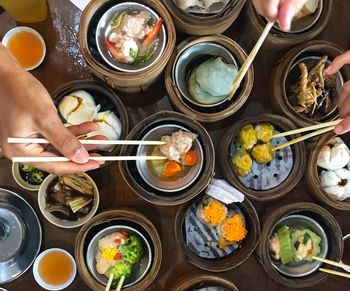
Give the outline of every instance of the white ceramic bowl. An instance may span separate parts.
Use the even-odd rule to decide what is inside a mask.
[[[43,49],[43,53],[41,59],[33,66],[28,68],[24,68],[28,71],[32,70],[39,66],[43,61],[45,57],[46,53],[46,46],[44,40],[40,34],[35,30],[29,27],[23,26],[18,26],[20,27],[16,27],[8,31],[5,35],[2,40],[2,44],[5,46],[7,46],[7,44],[10,38],[15,34],[19,32],[24,31],[29,32],[35,35],[40,41],[42,45]]]
[[[27,190],[32,191],[38,191],[41,185],[41,184],[36,185],[28,183],[23,179],[20,173],[19,167],[19,163],[15,162],[13,163],[12,164],[12,174],[15,181],[19,186]]]
[[[40,254],[38,256],[35,261],[33,265],[33,274],[36,281],[41,287],[47,290],[61,290],[69,286],[73,281],[76,275],[77,267],[76,268],[76,263],[74,259],[71,254],[64,250],[59,248],[52,248],[44,251]],[[54,251],[59,251],[65,253],[71,260],[73,264],[73,271],[72,275],[69,279],[68,281],[61,285],[51,285],[46,283],[40,276],[38,269],[39,263],[42,258],[48,253]]]
[[[48,175],[41,185],[38,194],[38,202],[39,208],[44,217],[50,222],[55,225],[64,228],[74,228],[80,226],[84,224],[92,218],[96,212],[99,205],[99,192],[97,187],[95,183],[90,176],[84,173],[83,175],[86,176],[89,181],[93,184],[94,192],[94,198],[92,207],[89,213],[75,221],[64,220],[57,217],[52,214],[46,210],[46,194],[48,187],[51,183],[57,176],[52,174]]]
[[[350,234],[345,235],[343,238],[343,242],[346,238],[350,237]],[[350,268],[343,268],[344,270],[350,273]],[[341,263],[343,262],[341,261],[340,261]]]

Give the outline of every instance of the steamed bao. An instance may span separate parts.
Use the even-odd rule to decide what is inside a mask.
[[[73,91],[70,95],[65,96],[59,105],[58,108],[61,115],[65,120],[67,125],[76,125],[85,122],[89,121],[93,121],[99,124],[99,130],[89,133],[87,137],[98,135],[102,135],[106,137],[111,140],[119,139],[121,134],[122,126],[120,121],[116,115],[110,110],[102,112],[99,112],[100,108],[100,105],[96,105],[93,97],[87,92],[83,90]],[[113,149],[114,145],[105,145],[98,148],[101,150],[110,151]]]
[[[317,165],[323,169],[320,175],[321,184],[323,188],[333,199],[337,200],[342,201],[350,197],[350,153],[349,149],[345,144],[339,137],[335,137],[328,142],[323,148],[318,156]]]

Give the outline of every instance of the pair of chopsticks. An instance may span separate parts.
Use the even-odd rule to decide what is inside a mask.
[[[97,145],[162,145],[166,142],[158,141],[149,141],[127,140],[80,140],[81,144],[90,145],[92,144]],[[102,161],[110,161],[133,160],[161,160],[167,158],[163,156],[102,156],[100,157],[90,157],[89,160]],[[14,162],[28,163],[33,162],[63,162],[70,161],[70,159],[63,157],[13,157],[12,160]],[[40,138],[8,138],[8,143],[30,143],[47,144],[51,143],[48,140]]]
[[[280,133],[272,136],[271,139],[274,138],[282,137],[295,134],[313,130],[317,130],[315,131],[310,133],[291,140],[285,143],[280,145],[273,148],[273,151],[275,151],[307,139],[324,133],[333,130],[337,124],[341,122],[343,120],[334,120],[336,121],[332,121],[311,126],[298,129]]]
[[[109,291],[113,280],[114,274],[112,273],[109,278],[108,282],[106,286],[105,291]],[[123,283],[125,279],[125,276],[122,276],[119,281],[117,286],[116,291],[120,291],[122,287]]]
[[[314,259],[321,262],[332,265],[338,267],[346,268],[350,269],[350,266],[345,264],[336,262],[326,259],[318,257],[313,256],[313,260]],[[327,273],[344,277],[349,278],[350,278],[350,274],[347,274],[345,273],[332,270],[323,268],[319,268],[319,272],[320,271]]]

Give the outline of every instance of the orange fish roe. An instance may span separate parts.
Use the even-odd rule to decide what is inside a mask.
[[[247,231],[245,228],[243,219],[241,215],[237,214],[235,214],[232,218],[228,218],[224,227],[223,236],[226,240],[230,241],[234,241],[237,242],[246,237]]]
[[[227,213],[225,212],[224,207],[220,202],[214,201],[204,208],[204,215],[209,222],[209,223],[214,224],[221,224]]]

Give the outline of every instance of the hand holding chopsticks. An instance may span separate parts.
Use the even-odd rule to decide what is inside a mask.
[[[240,84],[249,68],[259,50],[265,39],[272,27],[274,23],[273,22],[269,22],[265,27],[260,37],[255,45],[244,63],[240,69],[233,82],[234,87],[228,97],[228,100],[231,100],[237,89],[239,88]]]
[[[346,268],[350,269],[350,266],[345,264],[336,262],[326,259],[314,256],[313,255],[313,259],[314,259],[321,262],[335,266],[339,267]],[[320,271],[336,275],[348,278],[350,278],[350,274],[347,274],[345,273],[332,270],[329,269],[319,268]]]

